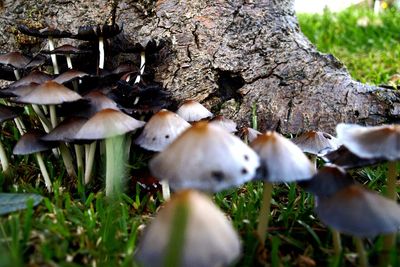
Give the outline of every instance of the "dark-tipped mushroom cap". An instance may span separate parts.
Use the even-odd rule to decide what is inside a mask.
[[[25,56],[19,52],[11,52],[4,54],[0,55],[0,64],[1,64],[13,67],[13,68],[22,69],[26,67],[31,61],[31,59]]]
[[[317,155],[324,154],[337,149],[340,145],[338,140],[330,134],[319,131],[309,131],[300,135],[292,140],[302,151],[310,154]]]
[[[97,113],[85,123],[77,133],[74,139],[87,140],[96,140],[103,139],[131,132],[139,128],[144,126],[145,122],[137,120],[125,114],[120,111],[112,109],[103,109]]]
[[[180,266],[200,267],[223,266],[229,266],[240,255],[241,247],[240,240],[231,223],[226,217],[215,205],[208,197],[197,192],[188,190],[176,193],[166,205],[161,209],[157,215],[146,229],[138,245],[138,248],[135,254],[135,258],[145,266],[159,267],[164,266],[173,227],[177,217],[182,209],[187,210],[187,216],[185,228],[181,255]]]
[[[324,155],[324,156],[321,158],[327,162],[337,165],[345,169],[361,168],[362,167],[378,164],[385,161],[385,159],[383,158],[374,158],[368,159],[359,157],[350,151],[344,146],[342,146],[336,150]]]
[[[312,178],[312,179],[302,183],[305,187],[306,190],[312,193],[317,196],[322,197],[326,197],[331,196],[340,190],[355,183],[352,177],[342,168],[338,166],[334,165],[326,165],[316,173]]]
[[[40,30],[31,28],[30,28],[26,25],[20,25],[19,24],[18,29],[21,33],[31,36],[41,38],[46,38],[50,37],[57,38],[66,38],[71,37],[72,34],[70,32],[57,30],[58,29],[46,28]]]
[[[87,50],[83,50],[79,48],[68,44],[64,44],[64,45],[57,47],[53,50],[49,51],[50,50],[45,50],[41,51],[42,53],[49,54],[65,55],[72,54],[86,54],[91,52]]]
[[[233,120],[223,117],[225,116],[219,115],[215,117],[209,122],[211,123],[219,125],[227,130],[228,132],[233,133],[237,132],[237,125]]]
[[[109,38],[113,37],[117,35],[122,31],[122,27],[118,27],[120,26],[116,24],[112,25],[101,25],[91,26],[93,25],[83,26],[79,27],[78,31],[79,32],[71,37],[77,39],[81,40],[90,41],[96,40],[100,37],[102,37],[106,39]]]
[[[77,93],[62,85],[53,81],[48,81],[38,86],[28,94],[24,96],[18,98],[17,101],[24,103],[38,104],[45,105],[52,105],[75,101],[81,99],[81,96]]]
[[[9,87],[17,87],[32,84],[30,83],[35,83],[39,84],[43,83],[52,79],[52,77],[46,73],[37,70],[33,70],[26,76],[10,84]]]
[[[340,232],[351,235],[361,237],[373,237],[377,235],[397,232],[400,228],[400,207],[397,203],[382,196],[374,192],[365,189],[358,185],[352,185],[346,187],[329,197],[318,198],[318,200],[315,211],[321,221]]]
[[[88,119],[81,117],[69,117],[71,118],[67,118],[59,124],[49,133],[43,136],[41,139],[45,141],[58,141],[69,142],[75,139],[76,134],[87,121]]]
[[[353,153],[362,158],[384,158],[391,161],[400,159],[400,125],[388,125],[369,127],[364,127],[352,124],[345,124],[341,123],[336,128],[338,139]]]
[[[26,95],[33,91],[39,84],[37,83],[31,82],[31,83],[23,85],[16,87],[9,87],[0,91],[0,96],[3,97],[21,97]]]
[[[315,172],[314,166],[301,150],[301,149],[288,139],[275,132],[269,131],[264,134],[258,136],[251,144],[251,146],[260,157],[262,172],[262,178],[270,182],[290,182],[300,180],[306,180],[311,178]]]
[[[192,100],[187,100],[182,104],[176,112],[179,116],[186,120],[186,121],[191,122],[199,121],[206,118],[214,116],[213,115],[213,114],[201,104],[199,102]]]
[[[90,75],[84,72],[71,69],[65,72],[64,72],[53,79],[53,81],[58,83],[61,84],[75,80],[81,78],[88,76]]]
[[[45,134],[40,132],[34,131],[30,131],[32,132],[25,133],[18,141],[13,150],[13,154],[18,155],[25,155],[39,152],[48,150],[57,146],[57,143],[53,142],[48,142],[41,140],[41,137]]]
[[[185,130],[191,126],[190,124],[176,114],[170,111],[163,109],[151,117],[149,121],[146,124],[140,136],[136,139],[135,143],[144,148],[148,150],[157,151],[162,151],[172,142]]]
[[[20,107],[5,106],[5,105],[0,104],[0,123],[2,123],[5,121],[18,117],[24,110],[24,108]]]
[[[255,152],[251,149],[238,138],[219,126],[201,122],[189,128],[183,133],[163,151],[154,157],[149,163],[150,170],[155,177],[167,180],[173,189],[194,188],[206,191],[215,192],[231,187],[243,184],[253,178],[259,165],[259,159]]]

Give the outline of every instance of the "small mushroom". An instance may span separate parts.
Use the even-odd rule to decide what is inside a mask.
[[[261,164],[261,179],[264,180],[264,184],[262,206],[260,211],[259,220],[257,231],[259,237],[262,245],[264,245],[269,219],[270,202],[272,197],[272,183],[277,183],[290,182],[309,179],[315,174],[315,169],[309,160],[301,150],[301,149],[292,142],[276,132],[269,131],[264,134],[258,136],[250,145],[259,156]]]
[[[80,140],[101,140],[105,139],[106,153],[106,195],[111,196],[118,192],[122,183],[122,177],[118,177],[112,172],[118,168],[113,167],[118,163],[123,166],[124,162],[116,162],[114,161],[117,156],[113,153],[119,149],[118,153],[122,153],[121,143],[117,142],[116,138],[144,126],[145,123],[137,120],[117,110],[111,109],[104,109],[98,112],[85,123],[75,135],[75,139]],[[85,177],[85,183],[89,182],[91,174],[92,165],[86,166]],[[89,153],[94,155],[95,145],[94,146]],[[118,145],[114,144],[118,143]]]
[[[64,44],[64,45],[58,47],[53,49],[54,50],[45,51],[47,50],[42,51],[42,53],[54,55],[65,55],[67,63],[68,69],[73,69],[72,61],[71,59],[71,55],[84,54],[90,53],[90,51],[82,50],[78,48],[68,44]]]
[[[210,192],[216,192],[231,187],[240,185],[250,180],[254,177],[256,170],[259,166],[259,160],[255,152],[251,149],[238,138],[219,126],[204,122],[200,122],[189,128],[184,132],[164,150],[154,157],[149,163],[149,167],[153,175],[161,180],[166,179],[170,184],[171,188],[178,190],[186,188],[190,188],[202,190]]]
[[[13,150],[13,154],[20,155],[35,154],[37,160],[43,177],[45,182],[46,187],[49,192],[52,190],[52,184],[48,173],[44,163],[43,158],[40,152],[48,150],[55,147],[58,143],[50,142],[45,142],[40,139],[43,135],[43,133],[35,131],[31,131],[23,135],[19,140],[15,146]]]
[[[219,115],[215,117],[210,121],[210,123],[217,124],[226,129],[228,132],[233,133],[237,132],[237,125],[233,120],[223,117],[225,116]]]
[[[201,267],[213,267],[230,266],[239,256],[241,252],[241,246],[238,235],[235,231],[231,223],[226,217],[215,205],[208,197],[193,190],[187,190],[176,193],[160,210],[157,215],[146,228],[135,253],[135,259],[145,266],[159,267],[164,266]]]
[[[178,115],[184,119],[189,122],[194,122],[199,121],[206,118],[214,116],[213,115],[213,114],[201,104],[199,102],[192,100],[187,100],[182,104],[176,112]]]

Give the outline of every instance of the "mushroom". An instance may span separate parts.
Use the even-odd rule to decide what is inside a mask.
[[[223,117],[225,116],[219,115],[215,117],[210,121],[210,123],[217,124],[226,129],[228,132],[233,133],[237,132],[237,125],[233,120]]]
[[[23,135],[19,140],[15,146],[13,150],[13,154],[18,155],[25,155],[34,153],[38,162],[42,175],[44,179],[47,190],[51,192],[52,188],[52,184],[44,162],[42,156],[40,152],[48,150],[56,146],[56,143],[52,142],[45,142],[40,139],[43,135],[43,133],[35,131],[31,131]]]
[[[244,137],[245,143],[250,143],[255,140],[258,136],[262,134],[262,133],[252,128],[248,127],[244,127],[241,132]]]
[[[24,68],[30,63],[31,59],[25,56],[19,52],[11,52],[4,54],[0,55],[0,64],[13,67],[14,73],[16,80],[18,80],[22,77],[20,77],[19,69],[23,69]]]
[[[70,33],[66,31],[61,31],[50,27],[43,29],[39,30],[35,29],[32,29],[25,25],[19,25],[18,28],[20,32],[30,36],[47,39],[49,48],[50,51],[54,50],[54,43],[53,38],[62,38],[71,37],[71,33]],[[59,74],[59,70],[57,62],[57,59],[55,54],[51,54],[51,57],[53,65],[54,70],[54,74]]]
[[[176,112],[179,116],[186,120],[186,121],[191,122],[199,121],[206,118],[214,116],[213,115],[213,114],[201,104],[199,102],[192,100],[187,100],[182,104]]]
[[[83,26],[78,28],[78,33],[72,36],[72,38],[89,41],[98,40],[99,46],[99,69],[104,69],[104,61],[105,57],[104,46],[104,40],[113,37],[117,35],[122,31],[122,26],[121,28],[116,24],[111,25]]]
[[[85,54],[90,52],[88,51],[82,50],[78,48],[68,44],[64,44],[64,45],[58,47],[53,49],[54,50],[45,51],[47,50],[42,51],[42,53],[54,55],[65,55],[68,69],[73,69],[73,67],[71,57],[72,54],[78,55],[76,54]]]
[[[396,187],[397,175],[397,163],[400,158],[400,125],[388,125],[369,127],[363,127],[358,125],[341,123],[336,128],[338,139],[353,153],[362,158],[370,159],[375,158],[388,160],[387,181],[387,197],[393,200],[397,199]],[[396,236],[392,234],[385,237],[384,244],[384,250],[389,251],[395,242]]]
[[[176,114],[170,111],[163,109],[152,116],[145,126],[141,134],[135,141],[135,143],[144,148],[148,150],[155,151],[159,152],[163,150],[172,142],[184,131],[191,126],[190,124]],[[161,181],[163,196],[164,200],[169,199],[170,193],[168,182],[164,181]]]
[[[290,182],[309,179],[315,174],[315,169],[310,161],[301,150],[301,149],[292,142],[276,132],[269,131],[264,134],[259,135],[250,145],[259,156],[260,157],[261,167],[260,169],[261,173],[260,178],[264,181],[262,207],[261,207],[257,232],[262,246],[264,246],[266,232],[267,232],[270,209],[270,203],[272,196],[272,183],[277,183]]]
[[[85,123],[75,135],[75,139],[80,140],[98,140],[105,139],[106,155],[106,196],[112,196],[121,190],[122,180],[122,173],[119,173],[121,165],[124,166],[123,149],[123,138],[121,142],[121,138],[125,134],[144,126],[145,123],[137,120],[117,110],[111,109],[104,109],[98,112]],[[85,183],[89,182],[92,166],[86,166],[85,179]],[[122,157],[119,162],[117,156]],[[120,166],[116,166],[116,162],[120,164]],[[94,154],[93,149],[90,153]]]
[[[213,267],[230,266],[239,256],[241,252],[241,246],[238,235],[235,231],[231,223],[226,217],[207,196],[192,190],[186,190],[176,193],[160,210],[157,215],[146,228],[134,256],[136,260],[145,266],[159,267],[164,266],[201,267]]]
[[[187,188],[191,188],[211,192],[217,192],[224,189],[242,184],[250,180],[254,177],[256,170],[259,166],[259,159],[255,152],[251,149],[238,138],[219,126],[204,122],[200,122],[187,129],[164,150],[151,159],[149,163],[150,170],[155,177],[167,180],[172,188],[176,190]]]
[[[322,155],[334,150],[338,149],[340,145],[338,140],[330,134],[323,132],[319,131],[315,131],[311,130],[313,131],[308,131],[298,136],[292,140],[302,151],[309,154],[312,162],[316,168],[317,164],[316,160],[318,155]]]
[[[0,104],[0,124],[10,119],[14,119],[15,118],[24,111],[24,109],[19,107],[13,107],[7,106]],[[3,172],[7,171],[9,167],[9,163],[7,155],[3,145],[1,141],[0,142],[0,161],[2,168]]]
[[[360,266],[368,266],[367,258],[363,247],[361,238],[370,238],[380,234],[397,232],[400,228],[400,207],[395,201],[387,199],[372,191],[370,191],[355,183],[344,170],[336,166],[327,166],[320,170],[309,183],[307,190],[316,195],[316,204],[315,211],[320,219],[326,224],[340,232],[354,236],[356,243],[360,259]]]

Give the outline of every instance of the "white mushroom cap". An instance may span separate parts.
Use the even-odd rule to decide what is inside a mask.
[[[136,139],[135,143],[144,148],[148,150],[155,151],[162,151],[172,142],[185,130],[191,126],[189,123],[177,115],[176,113],[163,109],[152,116],[145,126],[140,136]]]
[[[244,128],[244,134],[247,135],[247,138],[249,142],[251,142],[255,140],[258,136],[262,134],[262,133],[252,128],[248,127],[245,127],[247,128]]]
[[[76,134],[75,139],[90,140],[96,140],[103,139],[127,133],[144,126],[145,122],[137,120],[125,114],[120,111],[112,109],[105,109],[98,112],[85,123]]]
[[[237,132],[237,124],[232,120],[224,117],[220,115],[212,119],[210,122],[211,123],[219,125],[227,130],[228,132],[233,133]]]
[[[239,238],[232,225],[225,216],[213,203],[208,197],[195,191],[188,190],[175,194],[169,202],[164,206],[146,229],[144,234],[138,245],[138,249],[135,254],[135,258],[145,266],[159,267],[164,266],[166,253],[168,249],[171,233],[179,208],[186,208],[188,212],[183,242],[183,248],[180,266],[193,267],[213,267],[228,266],[240,255],[241,247]]]
[[[315,173],[315,169],[313,165],[301,150],[301,149],[289,140],[276,132],[269,131],[264,134],[258,136],[251,144],[251,146],[256,152],[259,155],[264,174],[262,178],[270,182],[290,182],[300,180],[306,180],[311,178]]]
[[[37,86],[29,93],[18,98],[17,97],[17,101],[24,103],[38,104],[43,105],[53,105],[60,104],[66,102],[70,102],[75,101],[81,99],[81,96],[77,93],[64,86],[53,81],[47,81]]]
[[[199,121],[206,118],[214,116],[213,115],[213,114],[201,104],[199,102],[192,100],[187,100],[182,104],[176,112],[177,114],[185,120],[189,122],[192,122]]]
[[[342,124],[337,125],[336,129],[338,138],[351,152],[362,158],[385,158],[389,160],[396,160],[400,159],[400,125],[389,125],[369,127],[365,127],[353,124],[346,124],[342,123]]]
[[[339,148],[340,144],[339,140],[327,133],[319,131],[308,131],[291,140],[304,152],[309,153],[315,155],[322,155],[335,150]]]
[[[259,159],[255,152],[245,144],[238,138],[219,126],[206,123],[207,122],[200,122],[189,128],[182,134],[162,152],[153,158],[149,163],[150,170],[155,177],[167,180],[172,188],[176,189],[187,188],[194,188],[206,191],[216,192],[231,187],[239,185],[252,179],[259,164]]]
[[[360,237],[373,237],[377,235],[397,232],[400,228],[400,206],[395,202],[379,195],[377,193],[364,189],[359,185],[352,185],[342,189],[330,197],[319,198],[315,210],[319,218],[326,224],[340,232]]]

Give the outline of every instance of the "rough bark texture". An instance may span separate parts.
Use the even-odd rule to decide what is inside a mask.
[[[309,129],[318,129],[332,132],[338,122],[356,122],[375,124],[398,118],[400,110],[398,93],[358,83],[351,78],[343,65],[332,56],[320,54],[301,32],[293,8],[293,0],[268,0],[258,1],[244,0],[186,1],[170,0],[148,1],[126,1],[118,2],[117,15],[117,22],[124,25],[123,35],[115,39],[113,43],[146,43],[149,39],[166,40],[169,51],[168,56],[157,66],[156,79],[164,84],[178,101],[189,98],[195,99],[231,118],[236,119],[242,125],[249,125],[252,106],[256,104],[260,130],[277,129],[284,133],[295,133]],[[75,32],[78,26],[90,24],[102,24],[110,19],[112,3],[104,0],[84,1],[37,1],[27,0],[25,1],[6,1],[0,23],[3,30],[0,37],[0,43],[4,51],[19,48],[35,50],[46,43],[38,43],[16,33],[14,29],[17,22],[47,26],[50,20],[57,21],[59,28]],[[116,63],[109,59],[108,65]]]

